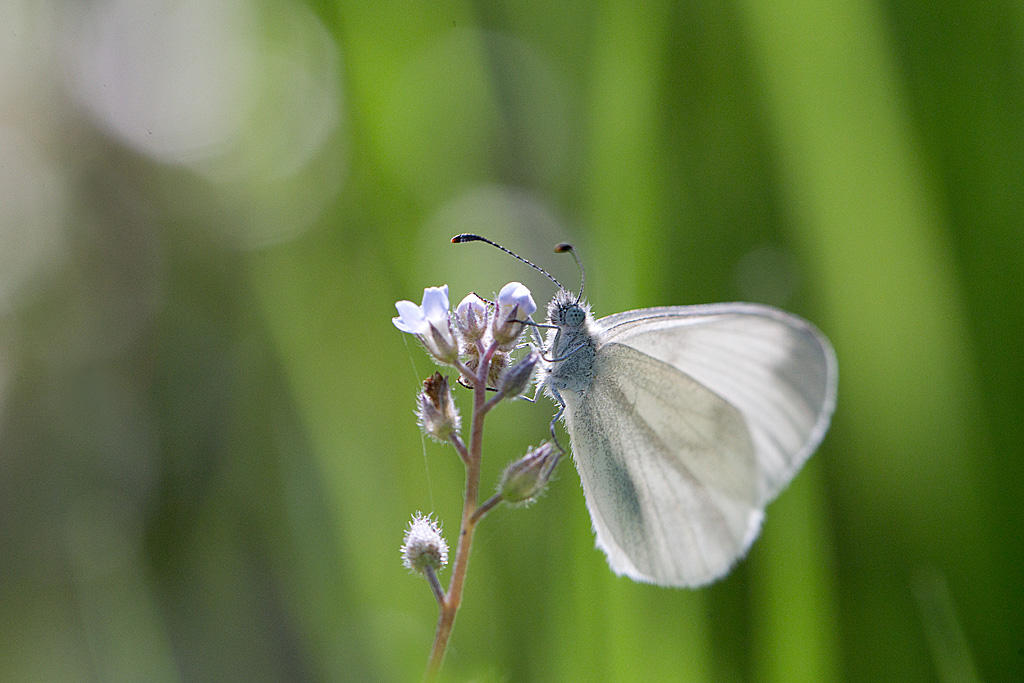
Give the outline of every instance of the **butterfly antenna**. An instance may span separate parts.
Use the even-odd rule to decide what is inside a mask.
[[[581,281],[580,290],[576,302],[578,304],[582,298],[585,282],[585,272],[581,260],[573,246],[568,243],[561,243],[555,246],[554,252],[561,253],[570,252],[574,258],[580,270],[581,276]]]
[[[488,239],[478,235],[469,233],[457,235],[451,239],[451,242],[456,244],[476,241],[480,241],[495,247],[540,272],[553,282],[561,291],[565,288],[547,271],[515,253]]]

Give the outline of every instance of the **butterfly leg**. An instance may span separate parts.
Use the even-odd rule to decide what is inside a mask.
[[[557,422],[563,415],[565,411],[565,403],[557,390],[550,386],[548,387],[553,399],[559,407],[557,412],[550,422],[550,431],[554,444],[563,455],[566,452],[558,440],[555,427]]]
[[[542,355],[542,359],[549,363],[561,362],[571,357],[571,356],[589,345],[589,342],[584,341],[572,347],[564,354],[558,357],[549,359]]]

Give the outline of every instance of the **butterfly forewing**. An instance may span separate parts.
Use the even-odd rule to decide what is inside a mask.
[[[705,306],[652,308],[614,315],[597,321],[598,357],[603,345],[624,344],[657,359],[695,380],[738,410],[748,428],[754,448],[761,504],[766,504],[785,487],[820,442],[827,428],[835,403],[837,375],[835,356],[830,344],[812,325],[797,317],[770,307],[753,304],[716,304]]]

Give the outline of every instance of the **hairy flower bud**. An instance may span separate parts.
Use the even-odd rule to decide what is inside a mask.
[[[439,441],[447,441],[451,436],[459,431],[461,424],[459,413],[454,404],[447,378],[436,372],[423,382],[423,391],[417,396],[417,419],[423,433]]]
[[[512,347],[526,327],[521,321],[525,320],[536,311],[537,307],[528,288],[517,282],[510,282],[501,289],[497,297],[497,310],[494,316],[492,330],[495,339],[501,347],[508,349]]]
[[[462,300],[456,310],[456,323],[465,341],[471,343],[481,340],[487,329],[488,315],[488,306],[477,294],[471,293]]]
[[[539,358],[538,354],[531,350],[529,354],[518,363],[506,369],[499,378],[496,386],[500,399],[514,398],[522,394],[531,384]]]
[[[508,368],[511,363],[511,356],[509,351],[497,350],[493,355],[488,370],[488,375],[486,386],[490,388],[496,388],[504,371]],[[462,359],[467,368],[475,373],[478,370],[480,362],[480,355],[473,353],[469,353]],[[463,375],[460,380],[460,383],[467,388],[473,388],[474,384],[474,377]]]
[[[506,503],[514,505],[528,505],[543,493],[559,460],[560,452],[555,450],[550,442],[544,442],[535,449],[531,449],[520,459],[509,464],[504,471],[499,481],[498,492]]]
[[[428,568],[438,571],[448,563],[448,545],[442,535],[440,525],[428,515],[423,515],[417,511],[405,532],[401,550],[403,565],[413,572],[424,574]]]

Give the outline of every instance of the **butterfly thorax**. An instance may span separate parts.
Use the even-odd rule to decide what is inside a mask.
[[[557,391],[583,392],[591,385],[593,377],[593,366],[597,348],[594,319],[586,302],[578,302],[570,292],[561,289],[548,305],[548,324],[556,328],[549,333],[544,354],[545,366],[543,375],[544,383]]]

